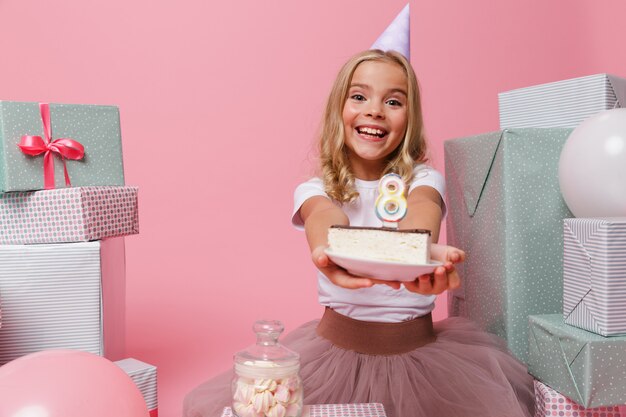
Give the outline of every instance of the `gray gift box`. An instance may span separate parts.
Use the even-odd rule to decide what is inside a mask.
[[[605,336],[626,335],[626,301],[624,295],[626,291],[626,218],[575,218],[564,220],[564,271],[563,316],[566,323]]]
[[[0,331],[0,365],[34,352],[53,349],[74,349],[104,356],[111,360],[123,358],[125,347],[125,255],[124,238],[113,238],[100,241],[74,243],[23,245],[0,245],[0,292],[2,296],[3,325]]]
[[[73,186],[124,185],[119,109],[114,106],[66,104],[49,103],[52,139],[67,138],[77,141],[84,147],[84,158],[77,160],[65,160],[72,187]],[[40,104],[35,102],[22,102],[0,101],[0,192],[13,191],[27,191],[44,189],[44,154],[33,156],[24,153],[19,146],[22,136],[36,136],[45,137]],[[57,153],[51,153],[54,166],[55,188],[65,187],[63,160]]]
[[[626,337],[605,337],[565,324],[561,314],[529,316],[529,373],[542,382],[586,408],[592,408],[626,403]]]
[[[133,358],[129,358],[113,362],[119,367],[131,378],[143,396],[150,414],[150,417],[158,417],[157,377],[157,367],[153,365],[143,362]]]
[[[532,86],[499,93],[500,129],[534,127],[538,128],[561,127],[576,127],[585,119],[601,111],[622,107],[626,107],[626,79],[607,74],[597,74],[593,75]]]
[[[504,338],[513,354],[523,362],[527,360],[528,338],[527,320],[530,314],[556,313],[562,311],[562,299],[563,219],[572,216],[561,196],[558,183],[558,161],[561,149],[572,129],[512,129],[446,141],[444,145],[448,195],[447,242],[466,251],[468,259],[457,267],[462,280],[462,288],[448,293],[449,311],[451,315],[462,315],[473,320],[486,330]]]

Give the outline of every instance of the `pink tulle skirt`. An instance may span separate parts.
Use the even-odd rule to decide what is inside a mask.
[[[436,340],[406,353],[390,355],[377,355],[365,354],[338,347],[316,333],[319,320],[306,323],[283,338],[282,343],[301,355],[301,375],[304,382],[304,404],[369,403],[383,403],[388,417],[531,417],[534,411],[533,381],[525,366],[508,354],[498,338],[482,331],[466,319],[454,317],[433,324]],[[203,383],[188,394],[184,402],[184,417],[219,417],[224,407],[230,405],[232,372],[228,372]]]

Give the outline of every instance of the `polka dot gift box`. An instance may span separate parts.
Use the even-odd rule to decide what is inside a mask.
[[[38,190],[65,187],[69,184],[77,186],[124,185],[119,109],[114,106],[59,104],[49,103],[0,101],[0,192]]]
[[[587,408],[583,407],[539,381],[535,380],[534,387],[536,403],[535,417],[626,417],[622,412],[626,410],[626,406],[609,406],[593,408]]]
[[[369,404],[337,404],[319,405],[305,406],[300,417],[386,417],[383,405],[378,403],[371,403]],[[235,417],[230,408],[225,408],[222,417]]]
[[[28,192],[20,192],[0,194],[0,244],[23,244],[73,242],[98,240],[110,237],[124,236],[138,233],[138,188],[130,186],[103,186],[99,187],[76,187]]]
[[[572,129],[563,128],[545,129],[531,128],[526,129],[512,129],[446,141],[444,146],[447,193],[447,243],[466,250],[467,260],[457,266],[463,283],[462,287],[448,294],[450,315],[462,314],[476,322],[486,330],[504,338],[513,354],[525,363],[528,356],[528,315],[562,312],[563,242],[563,219],[572,216],[561,196],[558,181],[558,162],[562,148]]]
[[[538,380],[584,407],[591,408],[610,406],[617,404],[626,404],[626,336],[606,337],[577,328],[564,323],[562,314],[529,316],[529,373]]]

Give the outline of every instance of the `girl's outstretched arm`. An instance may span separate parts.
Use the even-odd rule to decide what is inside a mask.
[[[426,229],[431,231],[431,240],[434,244],[438,242],[441,221],[442,219],[442,211],[443,201],[438,191],[430,186],[417,186],[409,195],[407,199],[408,208],[406,217],[399,222],[399,229]]]
[[[428,186],[419,186],[412,191],[407,199],[408,207],[407,215],[400,223],[400,229],[412,229],[419,228],[431,230],[431,258],[443,262],[443,266],[436,268],[433,274],[424,275],[411,282],[403,282],[405,288],[410,291],[426,295],[439,294],[449,289],[454,289],[460,287],[460,279],[454,265],[465,260],[465,254],[462,250],[449,246],[437,244],[442,216],[443,201],[438,191]]]
[[[303,220],[308,243],[311,250],[312,261],[315,265],[331,282],[341,287],[353,289],[370,287],[375,284],[373,280],[366,278],[357,277],[350,274],[344,269],[339,267],[330,260],[324,251],[328,246],[328,230],[331,225],[349,225],[349,219],[341,209],[331,202],[328,198],[320,196],[315,196],[306,200],[300,209],[300,215]]]
[[[410,291],[426,295],[437,295],[449,289],[455,289],[461,286],[460,278],[454,266],[455,263],[459,263],[465,260],[465,252],[452,246],[443,245],[435,243],[431,245],[431,258],[443,262],[444,265],[436,268],[433,274],[425,275],[419,277],[414,281],[404,283],[405,288]]]

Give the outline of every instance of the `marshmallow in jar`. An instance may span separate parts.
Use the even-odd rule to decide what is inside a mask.
[[[253,329],[257,337],[257,342],[245,350],[237,353],[234,357],[235,376],[232,385],[233,400],[232,409],[235,415],[239,417],[300,417],[302,412],[303,400],[302,382],[299,373],[299,355],[277,342],[278,338],[284,327],[280,321],[269,321],[262,320],[255,322]]]

